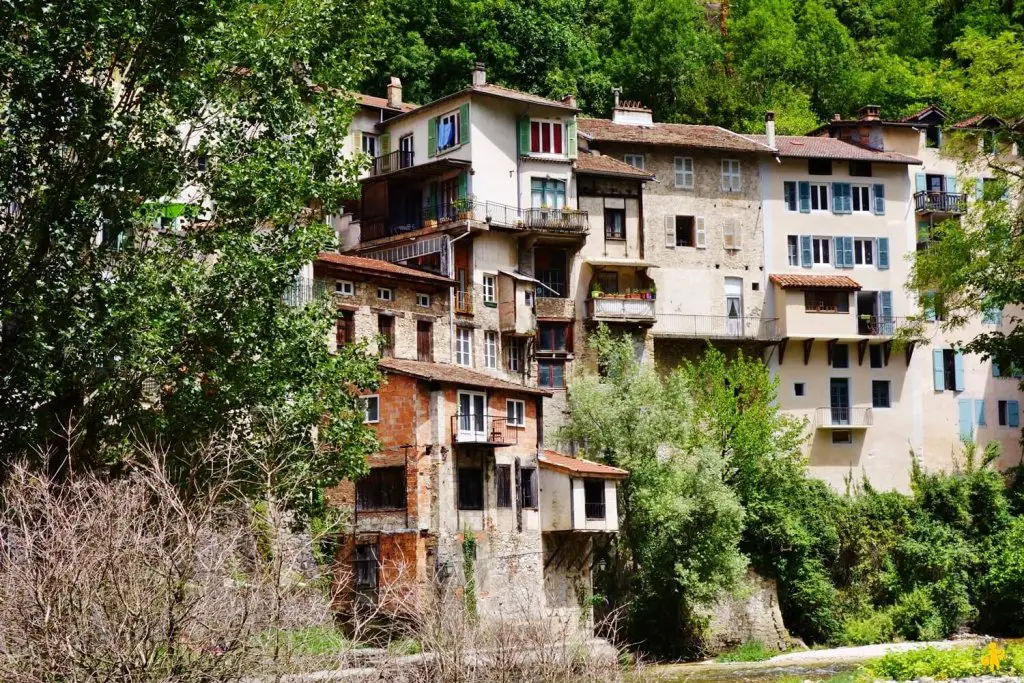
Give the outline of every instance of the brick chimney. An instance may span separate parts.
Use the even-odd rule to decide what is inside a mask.
[[[870,104],[861,108],[858,112],[859,120],[864,121],[880,121],[880,109],[879,105],[874,105]]]
[[[484,62],[475,62],[472,71],[472,80],[471,82],[473,86],[481,86],[486,84],[486,74]]]
[[[773,150],[777,149],[775,134],[775,114],[772,110],[765,113],[765,128],[768,147]]]
[[[401,80],[397,77],[391,76],[386,91],[386,97],[389,108],[398,109],[402,106],[402,85]]]
[[[575,95],[571,94],[566,94],[562,99],[562,103],[568,106],[573,108],[577,108],[577,101]]]

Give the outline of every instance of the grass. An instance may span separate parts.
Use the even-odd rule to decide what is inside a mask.
[[[736,648],[732,650],[722,654],[715,658],[716,662],[726,663],[741,662],[755,662],[767,660],[779,653],[769,649],[762,643],[758,641],[749,641],[740,645]]]
[[[335,655],[352,644],[337,630],[329,626],[318,626],[298,629],[284,630],[280,633],[282,650],[294,656],[317,655]],[[269,651],[273,648],[273,633],[266,633],[262,636],[263,647]]]

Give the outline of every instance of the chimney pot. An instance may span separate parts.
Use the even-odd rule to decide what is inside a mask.
[[[773,150],[777,149],[776,143],[775,124],[775,113],[772,111],[767,111],[765,115],[765,128],[768,147]]]
[[[484,62],[475,62],[472,73],[472,85],[477,86],[486,85],[486,74]]]
[[[386,89],[386,97],[389,108],[400,109],[402,102],[402,84],[400,78],[392,76]]]

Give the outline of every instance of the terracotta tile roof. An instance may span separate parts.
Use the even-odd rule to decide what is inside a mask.
[[[653,180],[654,175],[610,156],[581,152],[574,164],[574,170],[581,174],[628,177],[640,179]]]
[[[454,280],[437,274],[376,259],[326,252],[321,252],[317,258],[317,264],[327,264],[363,274],[376,275],[401,279],[408,279],[417,281],[450,286],[455,284]]]
[[[361,105],[371,107],[396,111],[407,112],[416,109],[419,105],[403,102],[398,110],[388,105],[388,99],[360,93],[354,95]]]
[[[928,114],[934,112],[940,113],[944,119],[947,115],[946,112],[941,109],[938,105],[930,104],[929,105],[914,113],[900,119],[901,122],[915,122],[922,118]]]
[[[426,380],[451,384],[544,396],[552,396],[551,392],[543,389],[521,385],[452,364],[427,362],[392,358],[382,358],[378,364],[385,370]]]
[[[626,479],[630,473],[626,470],[578,458],[574,458],[563,455],[555,451],[546,449],[539,459],[541,467],[567,473],[605,479]]]
[[[551,99],[490,83],[486,83],[482,85],[470,86],[466,91],[480,93],[541,105],[561,108],[577,112],[578,108],[561,101]]]
[[[812,136],[776,136],[776,140],[779,156],[795,158],[811,158],[864,161],[916,165],[923,163],[918,159],[901,153],[872,150],[836,138]],[[767,138],[763,135],[750,135],[751,139],[767,145]]]
[[[820,289],[843,290],[848,291],[861,289],[861,285],[851,278],[844,275],[821,275],[799,274],[772,274],[769,279],[783,289]]]
[[[953,124],[951,128],[958,129],[969,129],[979,127],[990,122],[998,125],[1002,125],[1003,121],[997,117],[985,114],[977,114],[968,118]]]
[[[728,151],[761,152],[765,153],[769,151],[766,144],[717,126],[663,123],[655,123],[649,126],[643,125],[616,123],[607,119],[579,118],[578,123],[579,131],[594,142],[618,142],[700,148]]]

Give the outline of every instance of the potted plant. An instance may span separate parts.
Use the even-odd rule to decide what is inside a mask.
[[[595,282],[591,288],[591,298],[601,298],[603,294],[603,289],[599,283]]]
[[[472,199],[468,198],[462,198],[455,200],[454,204],[458,215],[459,220],[466,220],[470,218],[472,213]]]

